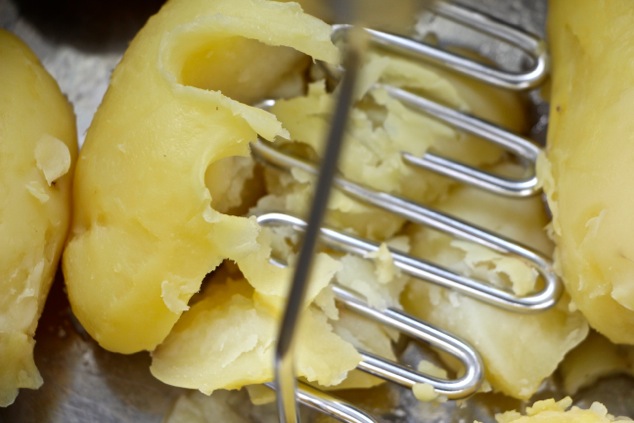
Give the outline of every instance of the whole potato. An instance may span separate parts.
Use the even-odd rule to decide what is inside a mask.
[[[70,191],[72,170],[77,151],[75,121],[72,108],[53,79],[26,45],[10,33],[0,30],[0,238],[3,242],[0,246],[0,364],[0,406],[6,406],[14,401],[19,388],[38,388],[43,382],[33,360],[34,334],[45,300],[55,273],[70,219]]]

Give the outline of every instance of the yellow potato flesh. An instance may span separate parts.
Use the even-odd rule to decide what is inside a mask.
[[[0,30],[0,237],[3,241],[0,247],[0,366],[0,406],[10,405],[16,397],[19,388],[38,388],[42,380],[33,360],[34,334],[50,285],[54,277],[70,218],[70,188],[72,169],[76,156],[76,135],[74,115],[71,107],[57,85],[27,46],[11,34]]]
[[[569,312],[568,300],[560,301],[555,308],[536,314],[525,314],[508,312],[426,283],[414,281],[408,286],[404,302],[406,310],[463,338],[476,347],[485,364],[486,377],[493,389],[517,398],[527,399],[536,392],[543,380],[553,373],[564,355],[584,339],[588,331],[587,323],[580,313]],[[502,198],[473,189],[461,188],[451,194],[437,205],[442,210],[521,242],[545,253],[552,248],[543,229],[547,221],[540,198],[532,198],[519,200]],[[468,243],[457,241],[438,233],[421,228],[413,230],[412,252],[461,273],[477,277],[498,286],[504,286],[521,295],[535,289],[536,275],[516,259],[506,258]]]
[[[210,392],[222,388],[234,388],[271,379],[275,324],[283,303],[288,272],[267,263],[271,250],[292,262],[296,251],[274,231],[262,231],[252,219],[222,213],[241,206],[241,184],[251,170],[249,162],[238,161],[235,156],[248,156],[248,143],[257,133],[268,139],[290,138],[315,155],[321,146],[333,97],[316,82],[305,96],[278,102],[273,115],[238,102],[255,102],[274,88],[303,56],[287,50],[245,40],[254,38],[266,43],[290,45],[317,58],[335,61],[336,51],[328,39],[329,28],[323,23],[298,12],[297,5],[245,0],[208,2],[179,0],[170,2],[139,34],[114,74],[112,85],[88,134],[77,171],[75,223],[63,263],[73,309],[88,331],[106,348],[121,352],[153,350],[152,373],[164,382]],[[369,92],[353,111],[347,150],[341,170],[349,177],[418,200],[439,201],[449,197],[456,184],[405,166],[399,156],[402,149],[422,155],[429,147],[477,164],[493,165],[505,159],[498,149],[471,144],[470,138],[411,111],[378,90]],[[392,354],[389,345],[395,333],[340,312],[327,285],[332,279],[366,296],[369,302],[380,307],[397,306],[406,281],[380,252],[370,264],[357,256],[324,256],[306,306],[308,334],[303,344],[321,348],[318,354],[298,356],[298,375],[324,386],[339,384],[360,359],[352,345]],[[498,389],[523,397],[530,395],[540,380],[552,371],[564,353],[586,335],[585,321],[563,307],[534,324],[508,325],[506,331],[529,342],[544,335],[556,344],[534,368],[509,361],[495,347],[508,340],[485,328],[501,316],[476,304],[472,313],[455,312],[454,322],[473,321],[473,312],[489,316],[473,323],[479,344],[490,341],[489,360],[502,360],[501,371],[516,367],[510,378],[490,378]],[[399,59],[371,56],[365,76],[368,87],[373,81],[389,82],[422,92],[461,109],[478,112],[496,122],[521,130],[524,124],[522,103],[515,96],[487,90]],[[408,244],[410,233],[404,221],[335,193],[328,218],[329,224],[358,232],[381,242]],[[266,194],[252,212],[278,208],[302,215],[309,204],[312,178],[296,169],[288,173],[266,171]],[[207,287],[190,307],[190,297],[199,290],[204,276],[228,259],[240,269],[229,277],[220,269],[210,276]],[[341,386],[370,386],[376,382],[353,372]],[[530,209],[538,218],[527,225],[530,235],[542,229],[538,201]],[[493,219],[513,226],[517,214],[514,209]],[[524,271],[516,289],[531,289],[534,279]],[[420,302],[433,301],[435,294],[422,293],[423,299],[408,297],[413,311]],[[516,266],[500,259],[501,274]],[[530,361],[541,353],[530,350],[522,358]],[[451,305],[432,304],[442,310]]]
[[[477,138],[458,131],[424,114],[411,109],[388,96],[385,91],[369,89],[374,83],[382,83],[404,88],[461,110],[478,113],[481,117],[504,125],[520,133],[525,127],[522,104],[516,96],[502,90],[488,89],[486,98],[482,94],[482,86],[400,57],[390,57],[373,53],[369,55],[360,84],[363,100],[352,112],[343,160],[340,165],[342,176],[381,191],[393,193],[421,203],[429,202],[443,197],[455,181],[406,165],[402,158],[402,151],[421,157],[428,149],[476,166],[499,162],[502,158],[501,150]],[[309,87],[308,96],[277,102],[272,110],[290,132],[292,140],[309,146],[312,151],[319,152],[328,127],[333,98],[319,82]],[[395,234],[404,226],[405,219],[350,199],[335,190],[330,204],[327,224],[346,229],[382,242]],[[264,199],[265,207],[279,207],[300,215],[305,213],[311,193],[310,179],[296,174],[291,176],[283,174],[270,178],[275,182],[269,182],[269,198]]]
[[[268,139],[286,133],[273,115],[241,103],[260,100],[303,56],[297,50],[331,63],[337,59],[337,50],[330,42],[328,25],[302,13],[298,5],[250,0],[188,1],[169,1],[135,38],[112,77],[112,83],[94,119],[81,152],[74,187],[75,204],[71,238],[64,255],[64,273],[73,310],[86,329],[104,348],[125,353],[154,348],[165,338],[206,275],[225,259],[235,260],[252,283],[264,284],[285,278],[285,273],[268,264],[266,247],[258,244],[259,228],[253,219],[226,215],[213,210],[211,202],[221,202],[224,190],[212,190],[217,197],[213,199],[204,181],[208,169],[225,157],[249,155],[248,143],[259,134]]]
[[[193,305],[191,310],[183,315],[166,340],[153,354],[152,373],[160,379],[174,385],[196,389],[208,394],[218,389],[234,389],[256,383],[262,383],[272,380],[272,365],[279,316],[258,302],[253,295],[253,290],[245,280],[214,280],[203,300]],[[305,312],[299,334],[297,356],[297,374],[313,381],[326,385],[341,383],[350,369],[355,367],[360,358],[352,346],[334,333],[325,315],[317,310],[310,308]]]
[[[634,347],[614,344],[600,334],[592,331],[586,339],[576,348],[568,354],[562,363],[559,370],[564,391],[567,395],[574,395],[582,389],[590,387],[601,378],[618,374],[634,374]]]
[[[567,397],[559,401],[551,399],[539,401],[527,408],[525,415],[515,411],[506,412],[496,416],[497,423],[607,423],[617,421],[632,422],[630,418],[611,416],[603,405],[597,402],[593,403],[589,408],[585,409],[575,406],[571,407],[572,399]]]
[[[342,173],[384,190],[428,200],[440,197],[438,204],[443,209],[532,245],[546,253],[552,248],[543,228],[547,222],[543,206],[538,198],[523,201],[505,200],[473,190],[460,190],[436,177],[409,169],[399,159],[388,159],[390,154],[397,156],[402,149],[421,154],[437,137],[442,140],[438,147],[459,156],[464,155],[473,141],[461,139],[455,132],[399,106],[377,93],[368,94],[382,101],[387,110],[383,125],[376,125],[372,115],[361,106],[353,109],[351,127],[342,165]],[[527,398],[535,392],[543,380],[553,372],[565,354],[587,335],[587,326],[581,314],[568,312],[568,302],[562,302],[557,309],[537,316],[519,315],[502,311],[433,287],[423,282],[411,282],[404,300],[407,310],[472,341],[483,355],[488,369],[488,379],[495,389],[516,397]],[[389,241],[394,234],[411,235],[412,252],[449,266],[463,263],[466,251],[480,276],[503,282],[511,278],[518,293],[531,292],[536,282],[535,274],[516,260],[505,258],[425,233],[411,233],[399,218],[355,202],[339,193],[329,207],[337,213],[329,215],[329,223],[337,227],[354,230],[379,241]],[[220,354],[196,355],[195,339],[215,340],[219,345],[221,337],[209,335],[208,329],[213,319],[200,317],[197,325],[179,322],[174,333],[155,351],[152,372],[163,380],[192,387],[202,386],[206,393],[212,389],[207,381],[228,382],[227,378],[217,376],[217,368],[224,366]],[[399,61],[389,61],[379,73],[382,78],[407,80],[420,73],[428,77],[414,79],[421,85],[440,86],[438,95],[443,94],[467,110],[473,104],[485,104],[484,112],[490,119],[518,128],[523,126],[522,106],[518,99],[475,87],[468,93],[469,103],[456,90],[455,82],[422,67],[413,72]],[[307,95],[280,102],[272,109],[296,141],[300,141],[314,152],[320,151],[332,98],[318,83],[311,86]],[[397,304],[403,278],[386,268],[382,279],[380,264],[371,265],[360,258],[345,256],[338,259],[343,268],[334,276],[339,283],[363,294],[369,302],[381,307]],[[312,178],[298,171],[287,173],[270,171],[267,178],[269,194],[260,200],[257,209],[261,211],[278,208],[302,215],[310,199]],[[321,304],[336,332],[355,345],[389,355],[389,349],[381,345],[366,346],[359,335],[374,333],[375,338],[389,341],[379,325],[345,327],[347,319],[328,312],[333,308]],[[338,388],[371,386],[373,382],[352,372]],[[502,161],[501,152],[494,150],[469,157],[476,163]],[[276,246],[280,257],[292,256],[294,251],[284,244]],[[192,313],[203,315],[205,308],[196,306],[183,317],[189,320]],[[496,169],[516,174],[518,168],[506,165]],[[250,359],[259,366],[270,366],[270,361]],[[514,116],[506,113],[508,103],[518,112]],[[425,188],[431,179],[439,185],[430,186],[431,196]],[[412,137],[413,127],[426,136]],[[247,368],[233,371],[234,376],[248,372]],[[371,61],[365,71],[372,72],[376,62]],[[183,378],[172,377],[180,372],[188,376]],[[417,193],[407,183],[421,188]],[[434,244],[431,252],[422,247]],[[240,385],[232,382],[224,386],[236,387]],[[248,332],[239,331],[244,339]],[[266,293],[261,286],[255,289]]]
[[[634,198],[628,191],[634,160],[634,122],[629,116],[634,105],[634,10],[628,0],[604,2],[561,0],[550,3],[548,29],[553,61],[551,110],[548,137],[547,161],[543,161],[540,171],[553,215],[553,233],[557,245],[556,260],[570,296],[594,328],[616,343],[634,344],[634,227],[631,223]]]

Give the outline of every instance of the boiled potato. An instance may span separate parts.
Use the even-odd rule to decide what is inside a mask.
[[[217,279],[209,285],[203,300],[196,303],[177,323],[167,338],[153,353],[152,373],[158,378],[173,385],[196,389],[208,394],[218,389],[235,389],[248,385],[272,380],[275,343],[278,327],[279,315],[254,298],[253,288],[245,280]],[[298,375],[325,386],[341,383],[351,369],[355,368],[361,358],[353,346],[334,333],[326,315],[317,309],[307,308],[299,334],[297,370]]]
[[[221,204],[232,188],[226,184],[227,172],[206,182],[206,173],[214,174],[215,165],[226,167],[223,159],[249,155],[249,143],[259,134],[268,140],[287,133],[272,114],[244,104],[254,102],[266,95],[294,65],[306,59],[305,53],[320,60],[335,62],[339,53],[329,40],[330,28],[324,23],[303,13],[297,4],[247,0],[173,0],[154,16],[135,38],[113,75],[111,85],[88,132],[77,169],[74,188],[74,216],[70,240],[64,254],[63,267],[73,311],[89,333],[106,349],[126,353],[153,349],[166,337],[205,277],[226,258],[235,261],[252,285],[274,284],[287,278],[285,272],[268,263],[267,244],[259,242],[260,230],[254,219],[218,213],[215,204]]]
[[[476,166],[501,162],[503,151],[477,138],[458,131],[422,113],[410,109],[380,90],[369,89],[374,83],[386,83],[406,89],[460,110],[471,111],[477,110],[481,117],[504,124],[512,130],[522,132],[526,125],[522,104],[516,96],[501,90],[487,89],[487,99],[482,94],[482,86],[401,57],[394,57],[371,53],[364,66],[364,75],[359,83],[361,102],[352,112],[349,133],[340,167],[342,175],[351,180],[384,192],[393,193],[421,203],[428,203],[443,197],[455,182],[447,178],[406,165],[401,156],[403,150],[419,157],[431,150]],[[272,110],[289,131],[292,140],[308,146],[311,151],[320,151],[329,124],[333,95],[326,92],[322,81],[309,86],[308,95],[277,102]],[[335,191],[329,207],[330,212],[326,219],[327,224],[343,228],[373,239],[384,240],[394,236],[403,226],[406,220],[395,215],[361,203]],[[300,215],[304,214],[310,201],[312,187],[307,178],[283,174],[272,177],[268,186],[269,196],[261,200],[264,207],[285,209]]]
[[[455,182],[406,166],[401,159],[401,150],[420,155],[431,148],[469,160],[472,164],[495,163],[505,160],[501,151],[407,108],[381,90],[369,89],[376,82],[390,83],[420,92],[463,110],[477,109],[488,118],[520,130],[525,127],[522,104],[517,97],[492,89],[485,90],[439,71],[400,58],[371,54],[367,59],[357,105],[353,109],[340,171],[348,178],[419,201],[430,201],[445,197]],[[166,383],[199,389],[207,394],[222,388],[235,388],[272,379],[275,315],[262,316],[261,301],[278,293],[279,286],[263,286],[247,278],[256,291],[240,299],[236,296],[226,296],[213,289],[204,291],[202,300],[185,313],[165,340],[153,353],[152,373]],[[307,156],[313,157],[319,154],[329,124],[334,96],[325,89],[323,80],[309,85],[306,95],[278,101],[271,110],[289,132],[290,140],[277,140],[289,148],[308,151]],[[297,374],[322,387],[348,387],[370,386],[376,382],[356,373],[345,374],[356,366],[359,358],[325,330],[314,325],[307,340],[300,333],[301,345],[330,344],[328,350],[316,355],[298,354]],[[359,257],[336,257],[342,267],[333,275],[336,282],[362,294],[376,307],[398,306],[405,279],[392,269],[390,253],[373,266]],[[398,237],[407,238],[404,219],[356,202],[335,191],[327,220],[329,225],[350,230],[378,241],[398,243]],[[310,316],[326,316],[333,331],[354,345],[392,357],[389,334],[377,324],[365,325],[336,309],[331,294],[324,308],[324,298],[329,295],[328,279],[319,277],[317,285],[324,289],[315,300],[318,306],[307,309]],[[254,212],[281,209],[299,215],[304,215],[312,193],[312,178],[298,170],[287,172],[266,170],[266,194],[259,202]],[[276,257],[292,257],[295,253],[285,242],[273,242]],[[235,347],[228,347],[226,336],[250,341]],[[224,276],[213,275],[209,286],[226,286]],[[533,224],[526,231],[538,231],[543,241],[548,242],[539,224]],[[551,373],[560,358],[561,353],[549,360],[547,368]],[[319,361],[331,363],[317,373],[311,371]],[[532,332],[526,324],[527,334],[539,335],[544,326],[538,324]],[[576,343],[573,335],[571,344],[557,345],[564,352]],[[563,323],[555,326],[561,331],[577,327]],[[537,201],[532,210],[543,216],[541,204]],[[537,384],[546,375],[542,369]],[[504,220],[512,224],[509,212]],[[400,248],[408,251],[407,241]],[[523,381],[520,377],[515,385],[521,385]]]
[[[527,408],[526,414],[523,415],[515,411],[506,412],[496,416],[497,423],[605,423],[617,421],[622,422],[632,422],[633,420],[623,417],[616,417],[608,413],[608,411],[601,403],[595,402],[587,409],[583,409],[575,406],[571,407],[572,399],[567,397],[559,401],[551,399],[539,401]]]
[[[614,344],[607,339],[593,330],[588,337],[576,348],[568,354],[560,367],[559,373],[564,392],[569,395],[574,395],[579,391],[585,388],[592,387],[599,379],[615,375],[634,375],[634,346]]]
[[[308,57],[296,51],[304,51],[323,61],[336,62],[339,53],[330,40],[330,26],[302,13],[298,5],[248,0],[207,2],[171,1],[138,35],[114,74],[112,83],[87,136],[76,175],[73,231],[64,256],[64,270],[71,304],[80,321],[102,346],[114,351],[129,353],[143,349],[154,350],[152,372],[163,381],[209,392],[215,389],[260,382],[271,378],[271,349],[290,271],[269,264],[271,237],[259,228],[254,219],[222,213],[240,207],[242,179],[249,179],[249,166],[238,156],[248,156],[248,144],[258,133],[266,138],[287,134],[274,115],[238,102],[253,102],[275,87],[286,73]],[[339,383],[361,358],[349,341],[343,341],[327,320],[339,317],[332,293],[319,294],[340,265],[327,255],[314,287],[315,306],[309,308],[311,336],[319,360],[309,360],[301,373],[308,379],[325,386]],[[231,295],[233,286],[216,271],[199,299],[173,328],[180,315],[189,308],[190,297],[199,290],[204,277],[226,259],[238,266],[234,278],[244,294]],[[239,341],[234,349],[220,342],[228,336]],[[272,45],[284,44],[294,47],[269,47],[255,38]],[[255,312],[249,325],[239,323]],[[253,341],[258,348],[252,350],[246,340]],[[240,326],[244,336],[235,337]],[[217,354],[200,353],[217,349]]]
[[[569,301],[565,298],[552,309],[536,314],[524,314],[505,311],[432,285],[414,281],[408,285],[404,302],[406,310],[460,336],[476,347],[483,359],[487,378],[494,390],[516,398],[528,399],[537,391],[544,379],[553,373],[566,353],[582,341],[588,333],[587,323],[580,313],[570,311]],[[455,215],[530,246],[546,254],[553,248],[542,228],[548,223],[540,198],[508,199],[485,193],[472,188],[461,188],[453,191],[437,205],[440,210]],[[537,281],[536,274],[516,259],[505,257],[469,243],[423,228],[413,228],[412,233],[412,252],[460,273],[480,278],[523,295],[533,290]]]
[[[547,158],[540,165],[540,173],[553,217],[552,230],[557,247],[556,260],[565,285],[576,306],[585,314],[591,326],[615,343],[634,344],[634,225],[630,225],[634,201],[628,190],[634,154],[634,121],[628,117],[634,102],[634,25],[634,9],[628,0],[607,2],[560,0],[550,2],[548,31],[552,54],[552,91]]]
[[[152,374],[166,383],[211,393],[221,389],[234,389],[271,380],[276,326],[284,303],[290,271],[269,264],[270,256],[284,257],[290,265],[296,258],[298,236],[283,229],[261,229],[249,214],[279,209],[303,216],[310,201],[314,178],[295,168],[290,172],[261,168],[250,159],[248,145],[257,135],[317,160],[336,95],[326,90],[324,81],[316,80],[266,112],[250,106],[306,72],[307,57],[336,63],[339,52],[329,39],[330,27],[301,11],[297,4],[254,0],[172,0],[140,31],[114,73],[112,83],[88,133],[76,173],[74,222],[64,258],[64,271],[73,310],[91,335],[105,348],[122,353],[152,350]],[[495,389],[523,398],[532,394],[543,378],[552,372],[563,355],[588,333],[582,315],[569,311],[567,301],[543,316],[510,316],[504,332],[521,338],[523,351],[511,360],[504,355],[509,339],[486,327],[509,314],[478,304],[454,311],[455,295],[416,289],[394,266],[386,244],[420,254],[425,236],[402,219],[360,203],[335,191],[326,222],[383,243],[380,250],[366,258],[328,252],[319,253],[300,333],[297,373],[306,381],[327,388],[372,386],[377,380],[353,371],[360,358],[356,346],[393,358],[391,344],[399,335],[338,308],[330,284],[333,280],[361,294],[375,307],[401,307],[402,299],[413,314],[452,312],[450,320],[425,315],[452,330],[468,320],[476,334],[475,345],[483,348],[486,362],[501,362],[487,374]],[[440,205],[464,202],[467,206],[447,210],[465,212],[468,221],[490,212],[491,199],[459,194],[456,183],[405,165],[400,154],[404,149],[420,156],[429,149],[513,173],[503,152],[407,108],[373,86],[376,82],[395,84],[520,131],[526,127],[521,100],[513,95],[482,87],[406,59],[373,53],[367,56],[357,101],[352,112],[341,169],[343,175],[381,190]],[[508,225],[546,251],[551,247],[541,228],[545,223],[541,204],[536,200],[529,205],[503,206],[488,220]],[[494,281],[514,280],[514,289],[524,293],[538,283],[529,268],[489,253],[479,272],[493,266]],[[436,244],[449,251],[431,258],[484,254],[463,245],[438,240]],[[515,224],[519,212],[524,211],[527,222]],[[423,312],[419,306],[430,302],[434,306]]]
[[[0,239],[4,240],[0,248],[0,363],[0,407],[13,403],[19,388],[38,388],[43,382],[33,360],[34,335],[38,320],[55,273],[70,219],[70,192],[71,176],[76,154],[76,135],[74,114],[71,107],[56,83],[25,44],[8,32],[0,30]]]

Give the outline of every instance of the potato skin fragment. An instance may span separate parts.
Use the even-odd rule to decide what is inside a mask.
[[[330,41],[330,26],[303,13],[297,4],[249,0],[172,0],[150,20],[133,41],[112,77],[111,85],[95,117],[82,148],[74,185],[75,207],[70,241],[64,254],[63,268],[73,311],[89,333],[106,349],[124,353],[154,349],[167,335],[208,272],[228,258],[236,262],[249,281],[258,284],[281,276],[267,262],[267,249],[258,243],[259,228],[253,219],[224,215],[211,208],[211,194],[204,181],[207,168],[224,157],[249,155],[248,144],[258,133],[269,140],[286,133],[272,114],[240,103],[258,101],[303,57],[298,50],[323,61],[336,62],[338,53]]]
[[[46,71],[28,46],[8,32],[0,30],[0,238],[2,242],[0,251],[0,406],[10,405],[15,400],[19,388],[38,388],[43,382],[33,360],[34,334],[51,284],[55,274],[70,220],[70,200],[72,167],[77,154],[75,121],[72,108],[54,80]]]
[[[634,227],[631,223],[634,198],[628,191],[634,160],[634,122],[629,116],[634,105],[634,12],[629,1],[604,2],[559,0],[550,2],[548,29],[553,61],[551,110],[548,137],[547,160],[541,163],[540,172],[553,216],[552,230],[557,245],[556,258],[562,278],[572,299],[594,328],[616,343],[634,344]]]

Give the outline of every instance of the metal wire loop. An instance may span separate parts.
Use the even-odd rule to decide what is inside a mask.
[[[398,35],[371,29],[367,29],[374,43],[412,57],[459,73],[483,82],[510,90],[525,90],[533,88],[541,84],[547,75],[549,68],[549,60],[545,44],[541,38],[522,29],[465,6],[438,0],[427,2],[426,8],[440,16],[473,29],[489,37],[514,47],[527,56],[531,64],[529,69],[521,71],[513,71],[501,69],[476,61],[472,58],[463,56],[420,41]],[[337,40],[344,36],[351,26],[345,24],[338,24],[333,26],[333,39]]]
[[[561,283],[554,270],[551,261],[541,254],[521,244],[456,218],[400,197],[373,189],[337,176],[334,180],[334,185],[348,195],[363,202],[391,212],[411,222],[424,225],[445,233],[451,236],[477,243],[500,253],[517,257],[536,269],[542,277],[543,283],[542,289],[526,296],[519,296],[476,279],[463,276],[430,263],[393,250],[395,264],[412,276],[455,290],[469,296],[504,309],[520,312],[538,312],[552,307],[557,301],[562,291]],[[287,171],[293,168],[298,168],[315,175],[317,168],[312,164],[299,158],[277,150],[263,141],[252,143],[252,152],[257,159],[267,164]],[[352,252],[363,253],[378,248],[376,244],[366,240],[362,240],[339,232],[322,228],[322,236],[329,245]],[[277,213],[266,218],[293,225],[300,230],[303,225],[300,221],[290,216]],[[261,222],[265,223],[265,217],[260,216]]]
[[[400,310],[393,308],[378,309],[368,304],[366,300],[354,292],[334,282],[332,289],[338,302],[356,313],[394,329],[412,339],[426,344],[438,350],[453,356],[462,364],[464,372],[454,379],[445,379],[434,377],[366,351],[359,350],[362,359],[357,368],[387,381],[393,382],[410,389],[416,384],[422,383],[431,385],[438,394],[451,398],[463,398],[472,394],[479,388],[484,376],[483,365],[478,353],[471,345],[457,337],[418,319]],[[300,219],[283,213],[267,213],[257,217],[258,223],[264,226],[290,225],[294,230],[305,231],[306,223]],[[328,246],[334,246],[330,241],[333,234],[340,243],[342,234],[322,227],[321,232],[322,238]],[[284,268],[286,263],[273,257],[271,262]],[[351,251],[361,255],[372,250]],[[399,266],[396,257],[394,262]]]
[[[314,410],[343,422],[350,423],[377,423],[377,420],[367,413],[350,404],[312,387],[303,383],[298,383],[297,390],[297,398],[298,402]],[[276,383],[269,382],[264,384],[271,389],[276,390]]]

